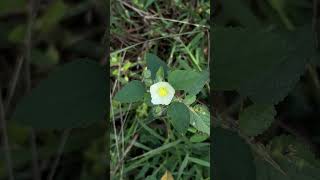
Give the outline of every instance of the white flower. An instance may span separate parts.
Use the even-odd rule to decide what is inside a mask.
[[[175,92],[174,88],[168,83],[166,82],[159,82],[150,86],[151,102],[155,105],[160,105],[158,104],[166,105],[170,104],[174,96]]]

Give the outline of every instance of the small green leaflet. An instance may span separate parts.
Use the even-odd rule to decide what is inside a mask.
[[[131,81],[127,84],[115,95],[114,100],[124,103],[131,103],[141,101],[144,99],[146,90],[142,82],[136,80],[132,80],[134,81]]]
[[[187,95],[184,99],[183,101],[186,105],[190,105],[196,101],[196,95]]]
[[[205,84],[209,79],[209,73],[206,71],[198,72],[191,70],[175,70],[171,72],[170,71],[168,78],[169,83],[177,90],[183,90],[187,92],[191,95],[195,95],[199,93],[201,91]]]
[[[164,71],[162,66],[161,65],[156,74],[156,82],[160,82],[165,81],[164,75]]]
[[[189,125],[190,120],[190,116],[188,108],[185,104],[178,102],[174,102],[170,104],[168,108],[167,113],[170,118],[170,122],[171,122],[173,126],[179,133],[184,134],[187,132]]]
[[[268,129],[274,120],[274,116],[276,115],[276,110],[275,110],[273,105],[262,105],[254,104],[245,109],[244,111],[240,113],[239,122],[239,126],[241,131],[247,135],[250,136],[254,136],[258,135],[262,133],[267,129]]]

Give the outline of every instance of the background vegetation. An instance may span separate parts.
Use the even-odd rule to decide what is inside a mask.
[[[40,1],[36,0],[27,1],[23,0],[0,0],[0,7],[0,110],[1,122],[5,119],[6,124],[2,123],[0,154],[0,179],[6,180],[14,177],[21,180],[38,179],[105,179],[108,161],[105,157],[106,149],[106,125],[102,122],[93,124],[86,128],[71,128],[74,124],[69,124],[67,129],[50,129],[51,126],[58,126],[69,121],[68,113],[74,110],[67,105],[71,94],[78,94],[83,89],[75,86],[67,88],[77,83],[71,80],[74,74],[88,76],[88,72],[83,73],[76,68],[78,60],[84,58],[101,63],[105,57],[104,38],[106,31],[106,1],[94,0],[83,0],[79,1],[69,0]],[[70,66],[69,70],[65,72],[64,77],[50,84],[49,88],[43,91],[38,102],[42,100],[43,104],[32,103],[20,104],[21,99],[35,87],[63,65],[74,61],[75,66]],[[5,132],[3,127],[7,127],[7,133],[9,141],[13,172],[9,171],[6,166],[7,151],[4,136]],[[34,119],[27,115],[21,118],[13,117],[16,107],[30,113]],[[48,106],[47,101],[51,97],[52,102],[64,99],[67,104],[63,104]],[[18,119],[25,121],[37,128],[32,129],[22,124]],[[63,110],[66,117],[62,118],[57,118]],[[84,84],[87,77],[82,77]],[[84,113],[78,112],[81,117]],[[39,161],[34,161],[37,156]],[[61,96],[53,96],[59,94]]]
[[[213,104],[212,133],[212,161],[213,179],[274,180],[316,180],[320,178],[319,169],[319,133],[318,129],[319,123],[319,57],[318,50],[319,16],[319,6],[316,1],[304,0],[270,0],[258,1],[240,0],[236,1],[230,0],[222,0],[215,4],[213,15],[213,27],[212,31],[213,61],[211,67],[211,87],[213,91],[211,100]]]

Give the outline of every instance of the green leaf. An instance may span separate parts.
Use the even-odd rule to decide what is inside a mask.
[[[305,165],[308,165],[320,168],[320,162],[317,160],[315,155],[311,150],[309,146],[298,141],[292,136],[288,135],[283,135],[276,137],[272,140],[268,146],[268,148],[271,153],[275,159],[280,159],[285,158],[297,166],[302,167]]]
[[[154,79],[155,81],[157,71],[158,71],[160,67],[162,67],[164,72],[164,77],[166,77],[168,73],[169,68],[168,68],[167,64],[163,61],[157,56],[153,54],[149,53],[147,53],[146,56],[147,68],[151,71],[151,75],[152,79]]]
[[[38,49],[34,49],[31,54],[31,63],[40,67],[49,67],[55,65],[59,63],[58,55],[59,57],[59,55],[57,51],[54,47],[50,47],[46,52],[44,52]]]
[[[315,52],[313,46],[311,33],[306,26],[294,32],[280,31],[262,31],[248,30],[229,28],[216,28],[212,31],[216,38],[212,42],[214,47],[215,60],[212,65],[215,69],[211,75],[212,87],[216,90],[237,90],[241,95],[250,97],[250,99],[259,104],[276,104],[282,100],[296,84],[303,73],[305,69],[305,65]]]
[[[199,93],[201,91],[205,84],[209,79],[209,73],[206,71],[198,72],[191,70],[176,70],[171,72],[170,71],[168,78],[169,83],[177,90],[183,90],[187,92],[191,95],[195,95]]]
[[[194,163],[201,165],[201,166],[210,167],[210,163],[201,159],[196,158],[192,157],[189,157],[188,160]]]
[[[163,67],[160,67],[157,72],[156,75],[156,82],[160,82],[164,81],[164,72]]]
[[[188,164],[189,153],[187,153],[185,157],[180,166],[178,173],[177,179],[180,179],[184,171]]]
[[[294,26],[286,12],[286,10],[285,10],[288,5],[286,0],[268,0],[269,3],[273,9],[277,11],[279,16],[285,25],[288,29],[293,30],[294,28]]]
[[[262,133],[267,129],[268,129],[274,120],[274,116],[276,115],[276,110],[275,110],[273,105],[262,105],[254,104],[247,108],[242,112],[240,113],[239,120],[239,124],[240,130],[244,133],[249,136],[254,136],[258,135]]]
[[[124,103],[131,103],[143,100],[145,95],[145,88],[142,82],[135,80],[133,80],[127,84],[115,95],[114,100]]]
[[[18,24],[20,25],[16,25],[16,27],[14,27],[8,35],[8,37],[7,37],[10,42],[15,43],[23,43],[24,41],[25,36],[27,31],[26,24]]]
[[[197,105],[192,108],[188,109],[190,110],[190,124],[194,126],[197,130],[205,133],[209,135],[210,135],[210,113],[206,106],[201,105]]]
[[[202,142],[208,139],[210,137],[206,134],[196,134],[194,135],[190,138],[190,142],[197,143]]]
[[[212,132],[213,132],[213,136],[211,146],[213,149],[211,152],[211,156],[213,163],[211,166],[213,170],[213,175],[216,180],[256,180],[256,170],[254,164],[252,153],[250,148],[243,139],[239,137],[236,133],[220,128],[214,128]]]
[[[196,96],[194,95],[188,95],[184,98],[183,102],[187,105],[190,105],[196,101]]]
[[[184,134],[186,133],[189,126],[190,118],[188,107],[184,104],[179,102],[174,102],[170,104],[167,111],[169,118],[170,116],[170,121],[175,129],[179,132],[179,133]]]
[[[235,0],[237,1],[231,0],[224,0],[222,1],[221,1],[223,9],[222,14],[221,12],[219,16],[214,19],[216,19],[216,23],[221,24],[221,21],[223,21],[222,25],[223,24],[225,24],[231,20],[231,19],[244,26],[249,27],[259,27],[261,24],[259,20],[254,14],[252,10],[250,9],[249,5],[242,0]]]
[[[143,76],[146,80],[147,79],[151,78],[151,71],[147,69],[146,68],[143,72]]]
[[[151,94],[149,93],[145,93],[144,96],[143,102],[147,104],[149,106],[153,106],[152,102],[151,101]]]
[[[274,138],[268,145],[268,150],[272,156],[272,157],[281,168],[284,172],[281,172],[267,162],[262,160],[263,159],[256,158],[257,176],[257,180],[315,180],[319,180],[320,174],[320,163],[314,154],[306,144],[301,143],[296,139],[292,136],[288,135],[282,135]]]
[[[156,1],[154,0],[146,0],[144,5],[144,9],[146,9],[152,4]]]
[[[293,164],[289,161],[285,159],[278,160],[278,162],[277,162],[285,172],[286,173],[285,175],[276,169],[267,162],[259,159],[260,160],[256,160],[257,178],[255,179],[260,180],[319,180],[320,174],[320,169],[307,165],[306,165],[302,167],[298,167]]]
[[[58,1],[54,1],[45,12],[45,14],[36,22],[37,28],[40,28],[43,32],[47,32],[53,29],[62,19],[67,12],[68,8],[68,6],[61,0],[56,0]]]
[[[98,63],[87,60],[78,60],[65,65],[52,72],[47,79],[40,82],[38,86],[32,90],[30,94],[24,97],[18,105],[14,114],[13,119],[32,127],[37,128],[73,128],[91,124],[95,122],[104,120],[107,103],[107,91],[106,72]]]
[[[1,0],[0,3],[0,15],[4,15],[4,14],[13,12],[18,10],[22,10],[26,7],[27,3],[25,0]]]

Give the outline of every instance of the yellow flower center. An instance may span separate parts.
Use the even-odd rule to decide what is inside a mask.
[[[168,91],[167,88],[163,87],[160,87],[157,92],[159,93],[157,94],[161,97],[167,96],[168,95]]]

